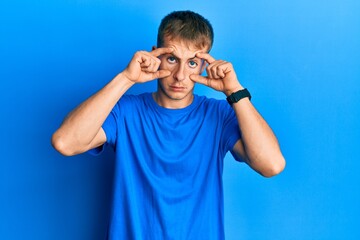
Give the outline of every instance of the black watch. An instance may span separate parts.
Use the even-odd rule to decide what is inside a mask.
[[[234,103],[235,103],[244,98],[247,97],[248,97],[250,101],[251,100],[251,96],[249,92],[246,88],[243,89],[233,93],[226,98],[229,104],[232,105]]]

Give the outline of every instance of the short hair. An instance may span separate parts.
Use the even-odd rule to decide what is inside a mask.
[[[209,21],[202,16],[197,13],[187,10],[189,11],[175,11],[169,14],[163,18],[158,29],[157,44],[158,47],[162,47],[164,43],[165,38],[173,39],[178,38],[194,44],[198,48],[208,47],[209,52],[211,48],[213,43],[214,36],[213,29]]]

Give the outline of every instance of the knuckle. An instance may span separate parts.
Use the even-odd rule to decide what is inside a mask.
[[[143,51],[138,51],[133,55],[137,58],[144,56],[144,55]]]

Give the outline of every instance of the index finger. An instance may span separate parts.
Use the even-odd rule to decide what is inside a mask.
[[[156,48],[155,50],[151,51],[151,54],[156,57],[157,57],[164,54],[173,52],[174,49],[172,48],[167,47],[169,48],[164,47],[166,48]]]
[[[211,56],[211,55],[207,53],[202,53],[200,52],[195,55],[200,58],[205,60],[206,62],[210,64],[216,60]]]

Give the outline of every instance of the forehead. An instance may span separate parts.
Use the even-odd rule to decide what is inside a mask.
[[[187,59],[194,58],[197,52],[207,52],[207,47],[200,48],[198,47],[193,43],[192,42],[179,39],[165,39],[164,42],[164,47],[170,47],[174,49],[172,55],[182,59]]]

